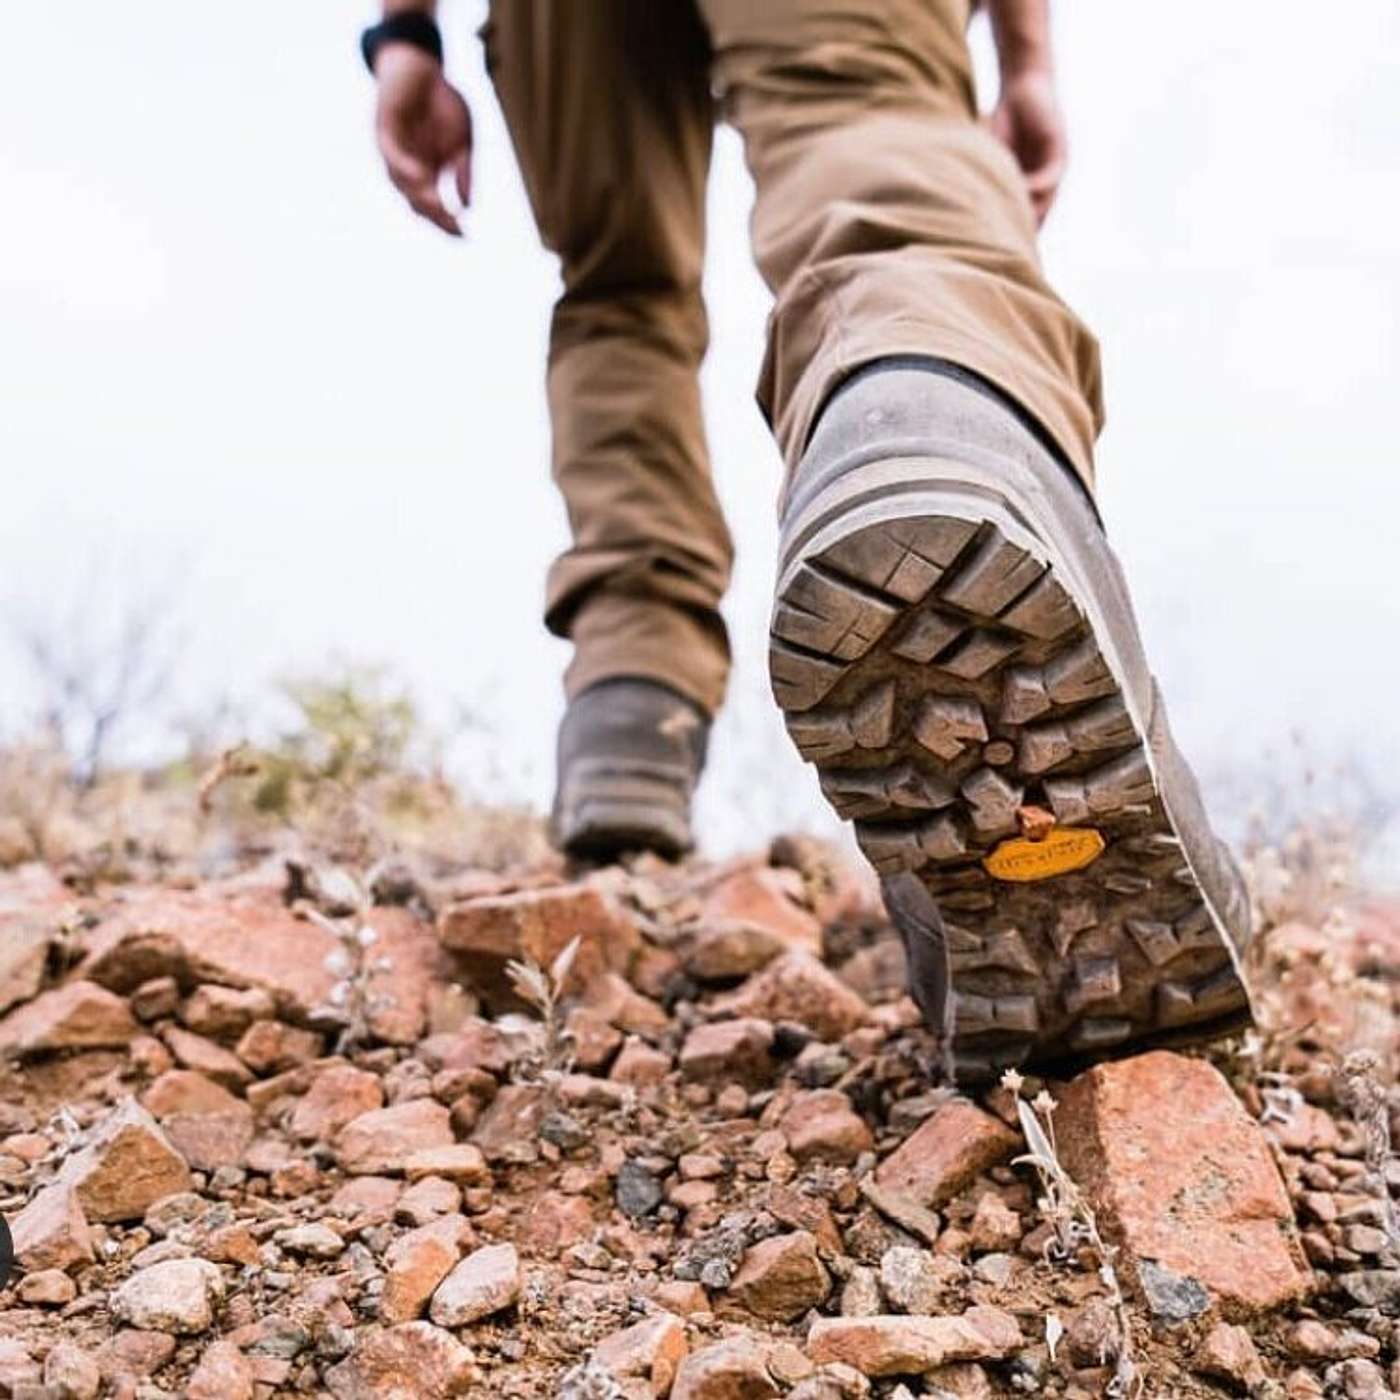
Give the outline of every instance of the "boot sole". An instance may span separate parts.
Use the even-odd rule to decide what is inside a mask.
[[[986,1082],[1012,1066],[1054,1072],[1156,1046],[1201,1043],[1249,1025],[1248,997],[1235,949],[1187,859],[1127,676],[1127,665],[1078,562],[1058,557],[1020,510],[984,491],[918,484],[885,469],[874,486],[856,475],[817,503],[782,569],[769,641],[773,690],[801,756],[816,766],[824,795],[841,817],[852,820],[860,847],[884,880],[887,904],[916,965],[936,955],[947,987],[922,1003],[927,1017],[940,1019],[949,1072],[959,1082]],[[1052,812],[1057,826],[1046,841],[1023,840],[1017,812],[1028,805]]]

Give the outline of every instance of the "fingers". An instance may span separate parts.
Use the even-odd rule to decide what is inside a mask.
[[[453,171],[454,181],[458,196],[464,207],[470,205],[471,191],[471,153],[469,148],[453,162]]]
[[[1065,172],[1066,160],[1062,154],[1054,156],[1036,169],[1025,171],[1026,185],[1038,223],[1042,223],[1054,201]]]
[[[390,179],[416,213],[450,235],[460,238],[461,230],[456,220],[445,206],[437,190],[437,171],[387,134],[381,134],[381,147]]]

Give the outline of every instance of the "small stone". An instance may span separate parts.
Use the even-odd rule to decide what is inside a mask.
[[[133,1274],[112,1293],[109,1307],[116,1318],[138,1328],[180,1335],[201,1333],[212,1324],[214,1304],[223,1298],[224,1288],[223,1278],[216,1266],[203,1259],[181,1258],[153,1264]]]
[[[1020,1217],[1008,1207],[997,1192],[986,1192],[979,1200],[968,1230],[972,1247],[976,1251],[1002,1252],[1014,1249],[1019,1243],[1022,1233]]]
[[[938,1107],[879,1167],[874,1175],[879,1185],[930,1209],[942,1206],[981,1173],[1010,1156],[1019,1144],[1019,1138],[999,1120],[963,1098],[950,1098]]]
[[[285,1071],[314,1060],[321,1052],[321,1037],[313,1031],[291,1026],[277,1020],[259,1020],[250,1026],[239,1040],[236,1049],[238,1059],[259,1074],[271,1074]]]
[[[880,1260],[879,1281],[881,1291],[890,1305],[904,1313],[916,1315],[930,1315],[938,1313],[948,1302],[950,1290],[955,1289],[962,1274],[961,1266],[945,1257],[933,1255],[928,1251],[906,1246],[895,1246],[885,1251]]]
[[[841,1291],[840,1304],[840,1314],[847,1317],[871,1317],[880,1315],[883,1311],[880,1281],[875,1270],[858,1264],[851,1269]]]
[[[188,1400],[251,1400],[254,1395],[254,1372],[252,1366],[239,1347],[228,1341],[216,1341],[204,1350],[196,1367],[189,1379],[184,1392]]]
[[[0,1055],[24,1058],[49,1052],[72,1049],[125,1049],[140,1030],[125,1000],[93,982],[77,980],[43,993],[0,1018]]]
[[[592,1208],[585,1196],[566,1196],[556,1192],[548,1191],[539,1195],[529,1207],[519,1242],[534,1255],[547,1258],[554,1257],[589,1237],[593,1230]]]
[[[691,1352],[679,1365],[669,1400],[771,1400],[781,1394],[767,1364],[767,1349],[758,1338],[742,1334]]]
[[[707,929],[735,922],[758,929],[771,936],[781,948],[800,949],[818,956],[821,951],[821,922],[796,901],[803,892],[802,878],[796,871],[771,867],[752,866],[740,870],[721,881],[705,897],[701,917]]]
[[[800,1162],[816,1161],[837,1164],[849,1164],[874,1147],[873,1137],[867,1124],[853,1111],[846,1095],[838,1090],[818,1090],[797,1095],[780,1124],[793,1157]]]
[[[925,1383],[930,1392],[941,1397],[947,1396],[956,1397],[960,1400],[992,1400],[995,1394],[985,1369],[976,1362],[959,1362],[936,1368],[924,1377]]]
[[[482,1378],[470,1350],[445,1330],[425,1322],[412,1322],[360,1332],[350,1355],[327,1372],[324,1383],[334,1400],[435,1400],[449,1400],[471,1394]]]
[[[1305,1319],[1297,1322],[1289,1331],[1284,1343],[1289,1355],[1302,1360],[1315,1361],[1333,1361],[1357,1358],[1374,1359],[1380,1355],[1381,1345],[1378,1340],[1362,1332],[1351,1329],[1339,1331],[1317,1320]]]
[[[576,937],[580,942],[564,989],[566,995],[580,991],[607,969],[624,973],[641,940],[635,925],[593,884],[579,883],[471,899],[447,906],[437,924],[443,945],[456,955],[468,985],[494,1010],[526,1010],[507,973],[509,962],[530,962],[547,969]]]
[[[857,1319],[817,1319],[812,1325],[807,1338],[807,1352],[816,1362],[845,1362],[869,1377],[921,1374],[950,1362],[1003,1359],[1024,1345],[1018,1324],[1013,1316],[996,1308],[975,1307],[960,1316],[921,1317],[886,1316]]]
[[[188,1166],[150,1114],[133,1100],[128,1100],[109,1113],[96,1130],[89,1145],[67,1159],[55,1180],[73,1189],[89,1222],[117,1222],[141,1218],[152,1204],[163,1197],[190,1189],[191,1180]]]
[[[322,1222],[310,1222],[278,1231],[274,1237],[276,1243],[291,1254],[324,1260],[334,1259],[344,1251],[345,1241],[337,1232]]]
[[[1250,1392],[1266,1379],[1264,1368],[1250,1335],[1244,1328],[1221,1322],[1213,1327],[1196,1352],[1193,1367],[1197,1372],[1222,1381],[1243,1392]]]
[[[161,1036],[177,1062],[186,1068],[195,1071],[233,1091],[241,1092],[254,1077],[249,1069],[234,1053],[213,1041],[177,1026],[166,1026]]]
[[[648,1384],[650,1396],[662,1397],[670,1392],[678,1366],[688,1353],[685,1326],[677,1317],[668,1313],[660,1313],[604,1338],[594,1350],[594,1360],[620,1381],[638,1378]]]
[[[51,1347],[45,1359],[43,1371],[43,1383],[52,1400],[93,1400],[99,1393],[102,1378],[97,1362],[86,1352],[72,1342],[60,1340]]]
[[[1388,1316],[1400,1316],[1400,1270],[1373,1269],[1356,1271],[1340,1275],[1336,1280],[1337,1285],[1359,1307],[1376,1308]]]
[[[815,1237],[803,1230],[771,1237],[752,1246],[745,1255],[731,1285],[731,1292],[751,1313],[769,1320],[792,1321],[823,1302],[831,1290],[831,1280],[818,1255]]]
[[[398,1195],[390,1202],[389,1211],[395,1219],[417,1227],[445,1215],[451,1215],[459,1210],[462,1200],[461,1188],[441,1178],[424,1177]]]
[[[69,1185],[51,1184],[40,1191],[10,1222],[15,1257],[26,1270],[66,1270],[78,1264],[89,1263],[94,1259],[93,1245],[87,1219],[76,1191]]]
[[[347,1065],[329,1067],[318,1074],[305,1095],[297,1104],[290,1121],[290,1129],[293,1136],[302,1142],[329,1141],[345,1126],[363,1114],[382,1108],[384,1100],[382,1083],[378,1076]]]
[[[453,1140],[449,1110],[431,1098],[412,1100],[360,1114],[336,1133],[332,1146],[341,1169],[352,1174],[400,1174],[414,1154],[425,1150],[452,1146]]]
[[[492,1174],[479,1147],[468,1143],[453,1143],[446,1146],[427,1148],[411,1154],[404,1162],[404,1175],[411,1184],[429,1176],[445,1179],[464,1187],[489,1186],[492,1181]]]
[[[180,1019],[188,1029],[202,1036],[218,1040],[236,1040],[253,1022],[270,1018],[274,1015],[274,1004],[270,995],[261,988],[239,989],[212,984],[204,984],[196,988],[180,1010]]]
[[[473,1130],[471,1139],[489,1163],[529,1163],[539,1158],[538,1135],[549,1106],[547,1095],[540,1084],[512,1083],[502,1088]]]
[[[771,1080],[774,1070],[772,1055],[774,1029],[769,1021],[749,1017],[698,1025],[688,1035],[680,1053],[679,1063],[683,1075],[690,1080],[735,1080],[758,1088]]]
[[[626,1040],[613,1063],[609,1077],[614,1082],[641,1087],[662,1083],[673,1068],[671,1057],[662,1051],[655,1049],[639,1038],[631,1037]]]
[[[1356,1254],[1364,1256],[1373,1256],[1385,1253],[1389,1245],[1389,1239],[1385,1231],[1374,1226],[1363,1224],[1353,1224],[1347,1226],[1342,1234],[1345,1246]]]
[[[178,1114],[249,1113],[248,1105],[226,1088],[203,1075],[190,1070],[172,1069],[160,1074],[141,1096],[140,1102],[154,1116],[159,1119]]]
[[[386,1273],[379,1305],[380,1321],[391,1324],[412,1321],[420,1316],[434,1292],[460,1259],[463,1248],[471,1236],[471,1228],[463,1217],[453,1214],[410,1231],[395,1241],[386,1253]]]
[[[38,1386],[41,1382],[41,1370],[26,1347],[17,1340],[0,1337],[0,1392],[12,1395],[22,1394],[24,1387]]]
[[[1138,1269],[1138,1283],[1155,1321],[1169,1325],[1185,1322],[1206,1312],[1211,1304],[1210,1294],[1199,1280],[1189,1275],[1179,1274],[1151,1260],[1141,1260]]]
[[[72,1301],[77,1292],[75,1283],[61,1269],[45,1269],[26,1273],[19,1281],[15,1288],[16,1296],[24,1303],[36,1306],[63,1306]]]
[[[169,975],[150,979],[131,992],[129,999],[130,1009],[139,1020],[147,1023],[172,1016],[179,1005],[180,991],[178,980]]]
[[[103,1343],[98,1352],[99,1365],[105,1375],[124,1376],[139,1378],[153,1374],[166,1365],[175,1353],[177,1344],[173,1337],[160,1332],[134,1329],[123,1329]]]
[[[460,1327],[513,1306],[520,1294],[521,1276],[518,1254],[513,1244],[501,1244],[480,1248],[460,1261],[433,1294],[429,1311],[433,1322],[445,1327]]]
[[[615,1194],[618,1208],[631,1219],[640,1219],[648,1215],[662,1203],[663,1193],[661,1184],[643,1164],[635,1159],[629,1158],[622,1163],[617,1172]]]
[[[803,1025],[821,1040],[837,1040],[864,1023],[870,1010],[864,1000],[809,952],[794,951],[778,957],[734,992],[718,1000],[711,1009],[716,1015],[766,1020],[770,1022],[789,1021]]]
[[[685,960],[685,967],[690,976],[701,982],[717,982],[734,981],[757,971],[785,950],[785,942],[771,931],[751,922],[730,919],[706,926],[700,931]]]

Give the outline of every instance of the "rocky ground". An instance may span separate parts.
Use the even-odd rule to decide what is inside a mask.
[[[344,1400],[467,1395],[578,1400],[838,1400],[987,1395],[1383,1396],[1400,1391],[1400,1241],[1393,1204],[1400,1165],[1390,1154],[1400,914],[1350,896],[1309,843],[1255,864],[1266,933],[1255,955],[1263,1028],[1205,1058],[1159,1052],[1100,1067],[1064,1085],[1011,1081],[973,1101],[935,1083],[933,1048],[903,990],[902,954],[868,883],[819,846],[782,839],[765,856],[733,862],[570,872],[547,861],[505,874],[442,858],[349,864],[288,846],[111,870],[28,862],[0,874],[0,1201],[12,1226],[19,1267],[0,1297],[0,1394],[19,1397],[328,1395]]]

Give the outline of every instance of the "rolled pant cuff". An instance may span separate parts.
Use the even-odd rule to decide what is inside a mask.
[[[723,702],[730,668],[730,653],[726,629],[718,613],[705,614],[655,601],[601,593],[589,599],[573,619],[570,634],[576,650],[565,676],[565,692],[571,699],[600,681],[624,678],[649,679],[672,688],[713,717]]]

